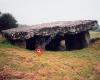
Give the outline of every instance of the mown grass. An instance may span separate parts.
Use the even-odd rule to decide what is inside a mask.
[[[83,50],[67,51],[44,51],[44,54],[40,56],[36,56],[38,55],[33,51],[29,51],[25,49],[22,49],[12,45],[4,39],[1,36],[0,38],[0,70],[4,70],[2,69],[6,66],[9,66],[10,68],[21,72],[30,73],[34,74],[34,80],[99,80],[100,78],[100,45],[100,41],[96,41],[95,43],[91,45],[87,48],[81,49]],[[91,34],[92,38],[100,38],[100,33],[94,32],[89,33]],[[10,80],[18,79],[19,78],[14,78],[12,75],[12,78]],[[29,76],[27,77],[29,78],[27,79],[32,80]],[[14,72],[13,74],[15,74]]]

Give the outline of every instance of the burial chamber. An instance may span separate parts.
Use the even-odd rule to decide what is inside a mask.
[[[20,47],[26,48],[32,50],[39,48],[41,48],[45,50],[74,50],[81,49],[88,46],[90,43],[90,39],[89,30],[95,30],[98,26],[98,22],[95,20],[80,20],[78,21],[59,21],[50,23],[46,23],[34,25],[29,27],[22,27],[14,28],[6,30],[4,30],[2,31],[2,35],[11,43]]]

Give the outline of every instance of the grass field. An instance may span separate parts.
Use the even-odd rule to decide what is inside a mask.
[[[44,54],[40,56],[36,56],[38,55],[33,51],[31,51],[24,49],[19,48],[10,44],[4,39],[0,36],[0,80],[100,80],[100,40],[98,40],[96,41],[87,48],[81,49],[83,50],[67,51],[44,51]],[[100,32],[91,32],[91,38],[100,38]]]

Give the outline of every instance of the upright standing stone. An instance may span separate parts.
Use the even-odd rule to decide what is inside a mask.
[[[87,47],[90,43],[90,36],[88,31],[84,31],[78,34],[80,40],[81,46],[81,48]]]

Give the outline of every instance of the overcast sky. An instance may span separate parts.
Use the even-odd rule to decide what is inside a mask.
[[[31,25],[40,23],[56,21],[63,21],[76,20],[91,19],[95,19],[99,21],[100,24],[100,0],[0,0],[0,10],[2,13],[7,12],[11,13],[16,19],[17,19],[18,23],[24,24],[28,24]]]

